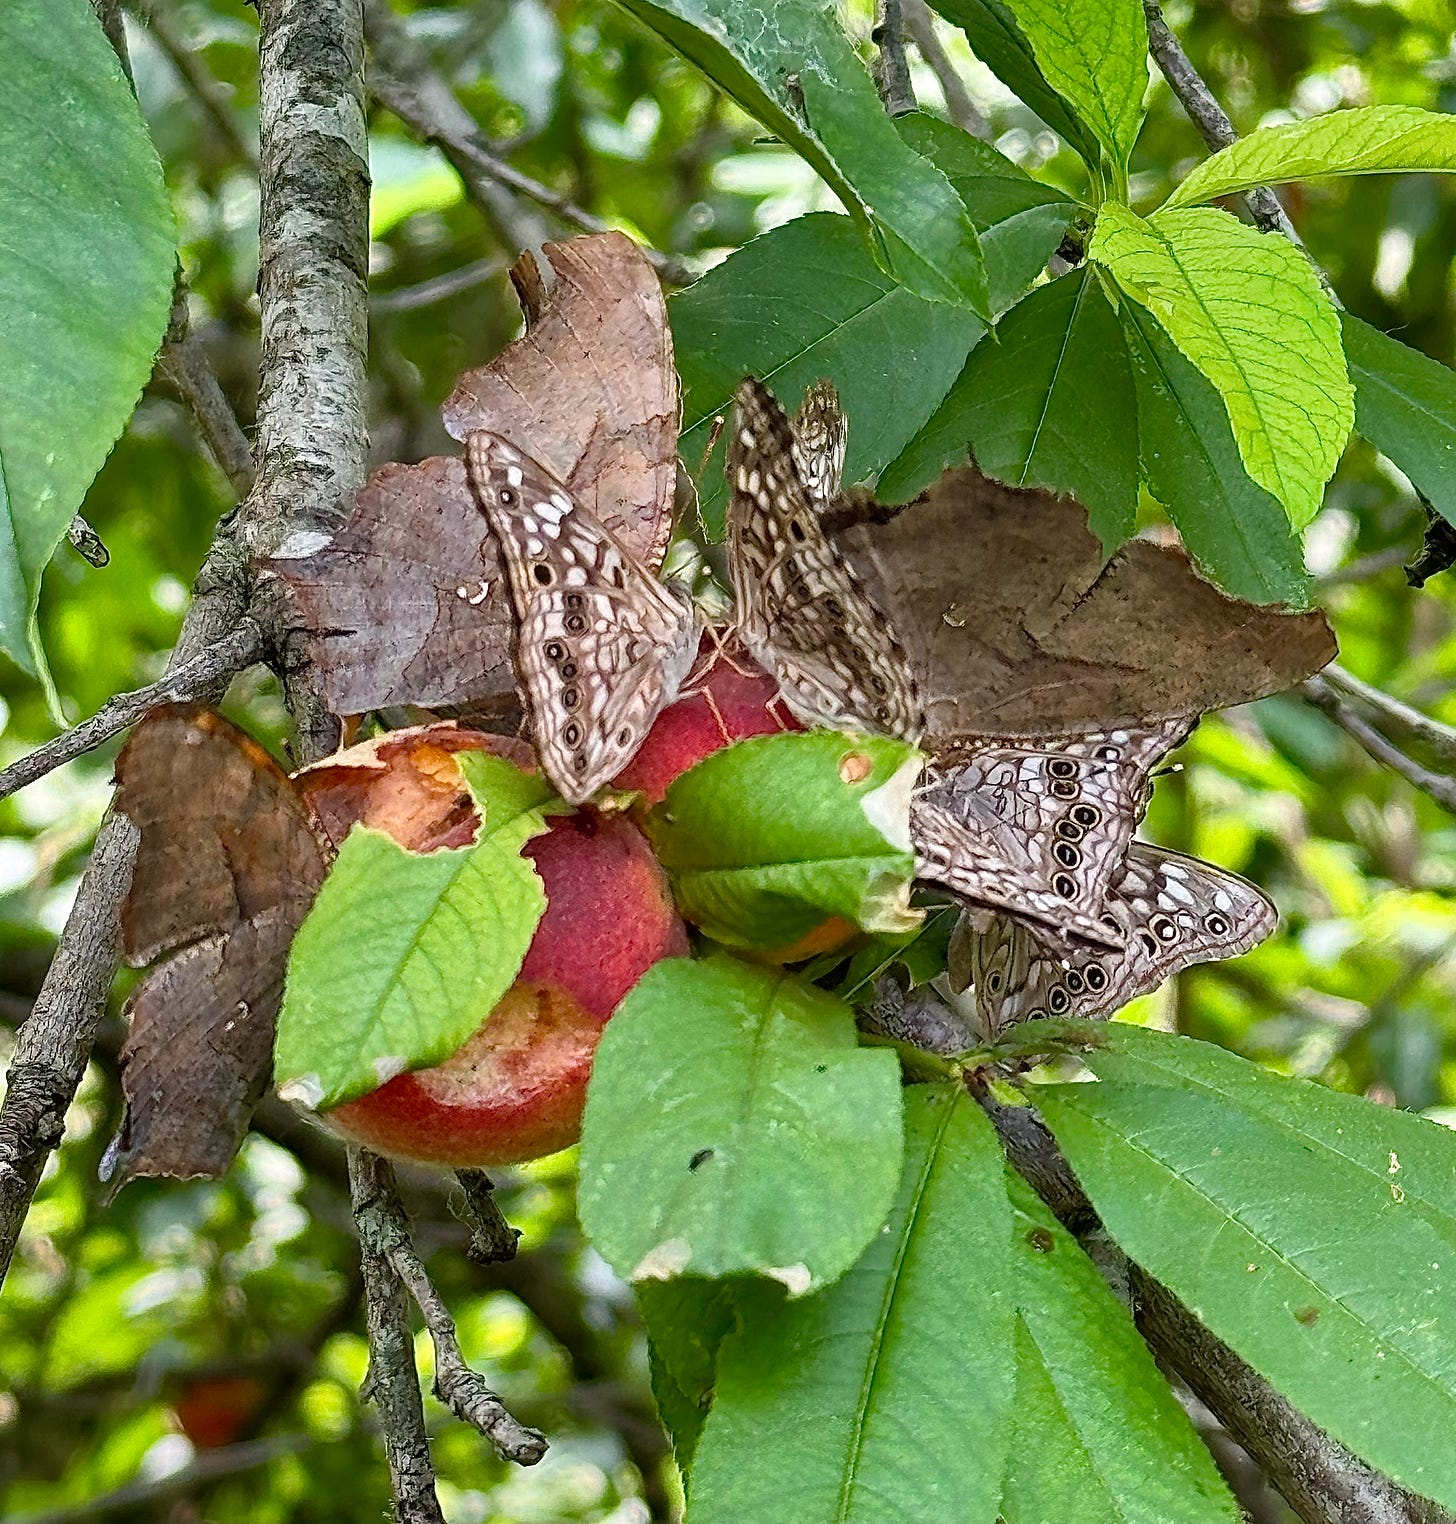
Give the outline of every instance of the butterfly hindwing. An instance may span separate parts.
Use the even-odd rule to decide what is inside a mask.
[[[580,803],[616,775],[636,751],[656,715],[674,697],[695,656],[699,631],[691,605],[649,574],[600,523],[577,504],[547,469],[499,437],[480,430],[468,438],[468,457],[472,483],[484,513],[501,544],[517,620],[515,659],[542,768],[568,803]]]
[[[1036,740],[986,738],[959,749],[952,764],[938,763],[939,776],[923,797],[940,811],[933,818],[926,804],[916,811],[923,828],[935,819],[935,844],[922,843],[924,875],[972,899],[1016,911],[1020,906],[1012,883],[1004,891],[992,872],[989,884],[983,850],[989,841],[1017,876],[1051,893],[1050,909],[1037,902],[1035,917],[1084,937],[1086,918],[1100,918],[1109,886],[1122,868],[1128,847],[1146,807],[1151,770],[1192,730],[1193,719],[1181,716],[1138,729],[1095,731]]]
[[[808,390],[791,423],[793,459],[800,478],[811,500],[822,509],[839,495],[848,443],[847,423],[833,382],[822,380]]]
[[[803,441],[798,441],[782,408],[759,382],[747,377],[738,387],[728,446],[728,554],[741,638],[753,655],[778,678],[787,705],[806,723],[886,732],[915,741],[923,726],[909,662],[889,623],[822,529],[817,492],[838,483],[842,426],[837,406],[811,394]],[[801,458],[816,483],[812,491],[801,475]]]
[[[1278,921],[1276,908],[1252,883],[1204,861],[1137,842],[1129,850],[1124,874],[1108,896],[1107,913],[1117,923],[1125,940],[1122,949],[1047,947],[1028,926],[1000,913],[971,931],[970,969],[979,1019],[989,1037],[1018,1022],[1053,1017],[1104,1018],[1188,966],[1239,956],[1269,936]]]

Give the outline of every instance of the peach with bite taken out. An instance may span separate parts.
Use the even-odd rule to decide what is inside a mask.
[[[576,1140],[595,1046],[606,1020],[653,962],[688,952],[687,935],[672,903],[665,875],[640,830],[624,816],[587,809],[549,819],[549,828],[522,848],[541,877],[547,904],[515,983],[472,1037],[440,1066],[399,1075],[378,1089],[325,1113],[324,1120],[341,1135],[387,1155],[456,1166],[518,1162],[558,1150]],[[475,832],[475,811],[452,757],[461,749],[484,748],[523,764],[529,755],[518,741],[440,725],[387,736],[299,774],[300,788],[336,840],[356,820],[380,828],[414,851],[464,845]]]

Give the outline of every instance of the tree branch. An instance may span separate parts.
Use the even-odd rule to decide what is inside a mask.
[[[251,448],[196,336],[190,330],[186,290],[180,276],[167,336],[158,360],[157,373],[190,411],[208,448],[241,500],[252,489],[255,468]]]
[[[23,788],[54,770],[99,746],[162,704],[190,701],[215,691],[218,684],[258,660],[263,648],[263,632],[253,620],[245,619],[218,642],[173,668],[159,681],[109,700],[97,713],[0,771],[0,800]]]
[[[904,48],[904,30],[900,0],[879,0],[876,21],[870,36],[878,51],[874,75],[885,110],[892,117],[918,110]]]
[[[436,145],[460,175],[467,192],[501,245],[513,254],[539,246],[549,234],[543,219],[522,209],[511,192],[519,193],[582,231],[598,233],[611,230],[609,224],[542,183],[521,173],[494,152],[473,118],[407,32],[387,0],[364,0],[366,28],[372,57],[370,89],[373,96],[424,141]],[[682,261],[643,246],[642,253],[666,280],[684,286],[696,279],[696,271]]]
[[[351,1194],[358,1229],[365,1288],[366,1330],[370,1356],[364,1391],[378,1406],[399,1524],[446,1524],[437,1498],[403,1285],[383,1245],[375,1241],[370,1228],[382,1197],[398,1198],[390,1165],[366,1150],[350,1148],[348,1156]]]
[[[1319,675],[1326,686],[1357,707],[1366,710],[1378,720],[1383,731],[1394,734],[1405,744],[1424,746],[1444,764],[1456,768],[1456,728],[1441,723],[1356,678],[1336,663],[1331,663]]]
[[[959,73],[943,47],[936,30],[934,18],[925,0],[902,0],[903,29],[938,81],[950,120],[973,136],[987,141],[990,134],[990,124],[971,97]]]
[[[1164,18],[1161,5],[1154,0],[1144,0],[1151,53],[1161,72],[1209,148],[1216,151],[1236,141],[1238,135],[1229,117],[1193,65]],[[1257,187],[1245,193],[1244,199],[1256,225],[1266,232],[1279,232],[1301,248],[1303,243],[1276,194],[1269,187]]]
[[[1449,812],[1456,813],[1456,777],[1429,769],[1402,751],[1340,696],[1336,686],[1320,675],[1306,680],[1300,689],[1306,700],[1325,714],[1371,756]],[[1425,727],[1445,731],[1441,727],[1383,695],[1378,696],[1383,702],[1382,715],[1387,718],[1393,710],[1422,721]],[[1448,736],[1440,743],[1449,749],[1456,737]],[[1346,683],[1356,684],[1356,680],[1343,673]],[[1368,695],[1378,691],[1358,685]]]

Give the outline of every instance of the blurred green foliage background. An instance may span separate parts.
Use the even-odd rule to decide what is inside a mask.
[[[0,1515],[47,1518],[115,1518],[274,1522],[383,1517],[388,1479],[359,1389],[366,1361],[341,1150],[273,1105],[227,1180],[214,1184],[137,1183],[109,1203],[96,1167],[118,1119],[114,1017],[39,1195],[0,1313]],[[1297,1073],[1456,1121],[1456,821],[1366,756],[1298,695],[1206,721],[1158,790],[1148,833],[1248,874],[1275,896],[1284,917],[1280,933],[1248,958],[1182,977],[1137,1013]],[[475,0],[409,11],[407,22],[504,158],[592,213],[700,269],[803,210],[834,204],[809,170],[606,0]],[[603,1521],[666,1517],[676,1485],[653,1416],[631,1298],[579,1240],[569,1159],[504,1174],[502,1205],[525,1235],[519,1263],[485,1272],[467,1264],[442,1180],[407,1177],[432,1271],[459,1318],[465,1353],[554,1447],[538,1469],[512,1473],[437,1405],[430,1408],[443,1500],[452,1521]],[[196,329],[240,417],[251,419],[256,388],[256,15],[239,0],[148,0],[127,15],[137,91],[167,169]],[[154,387],[89,494],[84,511],[112,552],[109,568],[94,571],[64,544],[44,584],[41,632],[70,718],[159,674],[196,571],[231,494],[178,403]],[[371,417],[374,463],[451,449],[435,411],[459,370],[493,355],[521,326],[506,264],[451,168],[381,109],[372,116]],[[1183,0],[1167,16],[1240,129],[1356,104],[1400,102],[1456,110],[1456,46],[1446,0]],[[1456,724],[1456,584],[1448,575],[1413,593],[1399,570],[1417,551],[1425,516],[1399,472],[1354,440],[1305,546],[1350,671],[1436,717]],[[1379,175],[1301,188],[1289,204],[1294,221],[1351,311],[1448,364],[1456,358],[1456,191],[1448,177]],[[0,804],[0,1050],[34,998],[106,798],[113,745]],[[940,36],[996,146],[1037,175],[1079,191],[1080,163],[942,27]],[[1134,204],[1160,200],[1203,148],[1161,80],[1134,164]],[[248,1379],[228,1456],[238,1469],[211,1479],[179,1420],[202,1379]],[[39,688],[10,668],[0,671],[0,764],[53,734]],[[283,736],[277,689],[255,677],[235,687],[229,711],[266,739]],[[911,53],[921,105],[944,108],[934,74]],[[873,8],[852,0],[845,23],[867,49]]]

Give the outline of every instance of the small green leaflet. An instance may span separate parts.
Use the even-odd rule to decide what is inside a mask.
[[[1008,1167],[1005,1182],[1013,1211],[1008,1281],[1017,1305],[1016,1356],[1017,1380],[1007,1478],[1001,1507],[1004,1524],[1100,1524],[1115,1518],[1122,1524],[1235,1524],[1241,1516],[1207,1452],[1127,1315],[1092,1262],[1020,1176]]]
[[[889,1051],[858,1047],[852,1013],[845,1003],[792,975],[719,955],[703,961],[667,960],[651,968],[614,1013],[597,1048],[583,1125],[579,1196],[580,1219],[591,1242],[618,1274],[634,1280],[755,1274],[773,1278],[799,1296],[844,1274],[876,1234],[893,1197],[903,1154],[899,1063]]]
[[[998,1275],[1011,1231],[1000,1152],[989,1121],[951,1086],[914,1086],[905,1092],[906,1157],[890,1219],[852,1271],[829,1291],[791,1303],[771,1288],[747,1287],[736,1294],[741,1325],[722,1345],[717,1391],[694,1461],[689,1517],[693,1524],[796,1524],[826,1519],[842,1524],[945,1524],[946,1519],[989,1520],[996,1517],[1014,1376],[1010,1343],[1014,1310]]]
[[[1262,185],[1346,175],[1386,172],[1456,171],[1456,117],[1412,106],[1380,105],[1340,110],[1303,121],[1260,128],[1204,160],[1180,184],[1163,205],[1167,208],[1197,204]]]
[[[1456,1332],[1445,1312],[1456,1299],[1456,1137],[1429,1122],[1300,1081],[1279,1078],[1244,1060],[1190,1039],[1114,1024],[1086,1033],[1088,1062],[1099,1083],[1034,1087],[1033,1097],[1117,1243],[1322,1428],[1380,1470],[1449,1508],[1456,1503],[1456,1455],[1447,1441],[1456,1424]],[[1077,1024],[1048,1025],[1017,1032],[1025,1040],[1073,1038]]]
[[[1123,176],[1144,117],[1143,101],[1148,89],[1148,35],[1141,0],[1007,0],[1007,5],[1030,44],[1041,73],[1095,135],[1118,174]]]
[[[885,266],[899,282],[927,299],[965,307],[989,322],[985,271],[974,226],[944,175],[901,142],[855,50],[829,11],[811,0],[622,0],[624,7],[700,67],[709,78],[804,157],[821,174],[875,242]]]
[[[4,210],[0,241],[0,635],[0,650],[33,676],[45,665],[32,624],[41,575],[141,394],[168,323],[176,259],[172,218],[160,163],[124,74],[87,0],[8,0],[0,9],[0,200]]]
[[[902,740],[820,730],[756,737],[715,752],[678,778],[646,820],[648,834],[673,883],[675,899],[685,918],[726,946],[786,948],[835,915],[870,932],[900,933],[917,927],[922,917],[908,905],[915,864],[909,836],[909,797],[923,765],[923,755]]]
[[[849,217],[816,212],[794,220],[746,244],[668,303],[683,388],[684,427],[680,443],[681,458],[696,472],[716,419],[729,407],[734,388],[745,373],[761,377],[792,414],[807,387],[826,377],[835,380],[850,425],[845,480],[852,483],[869,477],[900,451],[919,423],[935,409],[985,328],[967,309],[924,300],[880,270]],[[711,536],[721,537],[726,489],[721,468],[714,464],[700,482],[700,511]],[[893,390],[896,407],[883,407],[883,398]]]
[[[706,1416],[716,1378],[718,1348],[735,1320],[729,1282],[681,1276],[670,1281],[639,1280],[634,1288],[648,1343],[650,1379],[659,1414],[672,1439],[675,1459],[685,1478],[689,1475],[696,1444]]]
[[[562,808],[544,780],[484,751],[456,755],[484,824],[471,847],[412,854],[379,831],[357,825],[349,834],[291,950],[276,1039],[275,1066],[280,1092],[318,1108],[332,1107],[378,1087],[396,1074],[442,1062],[475,1032],[514,981],[546,905],[540,881],[520,847],[546,828],[546,815]]]
[[[1456,524],[1456,373],[1444,365],[1386,335],[1347,312],[1341,314],[1344,342],[1355,390],[1356,431],[1390,458],[1445,519]]]
[[[1265,236],[1226,213],[1208,208],[1162,212],[1147,222],[1122,205],[1107,203],[1100,210],[1088,251],[1129,296],[1152,311],[1182,353],[1208,377],[1222,397],[1247,474],[1282,502],[1295,529],[1303,528],[1319,511],[1324,485],[1334,471],[1354,423],[1353,389],[1348,378],[1337,313],[1304,254],[1285,240]]]

